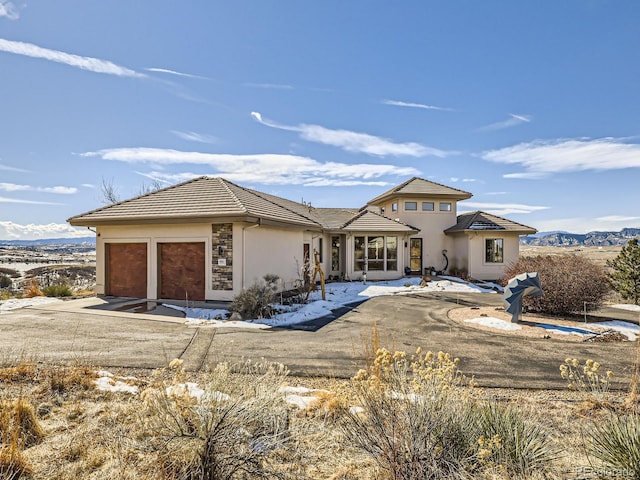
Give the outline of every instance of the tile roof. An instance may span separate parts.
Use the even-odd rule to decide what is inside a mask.
[[[292,209],[257,194],[253,191],[239,186],[221,178],[200,177],[189,181],[114,204],[72,217],[68,221],[71,225],[84,226],[171,222],[176,221],[207,221],[215,218],[226,217],[267,220],[272,222],[316,228],[321,228],[317,222]]]
[[[445,230],[445,233],[450,233],[476,231],[503,231],[516,232],[522,234],[532,234],[538,231],[531,227],[494,215],[480,211],[475,211],[462,214],[457,217],[457,224]]]
[[[396,196],[433,197],[445,197],[453,199],[460,200],[471,198],[472,194],[468,192],[450,187],[441,184],[416,177],[414,177],[372,199],[368,203],[372,205],[379,204],[387,200]]]
[[[395,232],[416,233],[420,230],[408,225],[391,219],[369,210],[363,210],[358,214],[342,226],[341,230],[350,231],[358,231],[363,232],[367,231],[378,232]]]
[[[320,230],[386,231],[407,232],[417,230],[403,224],[374,213],[354,208],[315,208],[308,205],[243,187],[221,178],[213,177],[200,177],[189,181],[72,217],[67,221],[76,226],[116,225],[129,224],[188,222],[205,222],[222,218],[251,221],[263,221]]]

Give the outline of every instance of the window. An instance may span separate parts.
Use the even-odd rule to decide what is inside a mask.
[[[397,271],[398,267],[397,258],[398,253],[397,244],[397,237],[393,236],[387,236],[386,239],[386,271]]]
[[[396,212],[398,210],[398,206],[397,202],[393,202],[391,207],[392,211],[392,212]]]
[[[485,239],[485,259],[486,263],[504,263],[503,246],[503,239],[499,238],[497,239]]]
[[[318,240],[318,252],[319,260],[322,264],[323,260],[323,240],[324,239],[320,238]]]
[[[407,201],[406,203],[405,201],[404,207],[405,211],[417,211],[417,202],[412,201],[412,202]]]
[[[340,271],[340,236],[331,236],[331,271]]]
[[[440,202],[439,207],[440,211],[448,211],[446,212],[452,211],[452,206],[451,202]]]
[[[422,211],[434,211],[434,202],[422,202]]]
[[[354,239],[354,271],[364,271],[366,266],[366,271],[397,271],[398,267],[398,241],[396,236],[371,236],[367,237],[363,236],[356,236]],[[365,247],[366,249],[366,258],[365,255]]]
[[[354,239],[354,271],[364,271],[364,263],[365,251],[364,253],[365,237],[363,236],[355,236]]]
[[[368,270],[384,270],[384,237],[380,236],[374,237],[368,237],[367,248],[367,260]]]

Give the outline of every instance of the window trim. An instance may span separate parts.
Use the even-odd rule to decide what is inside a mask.
[[[494,265],[504,264],[504,237],[493,237],[491,238],[485,238],[484,247],[484,263]],[[496,257],[499,255],[500,259],[496,261]],[[489,242],[493,242],[490,249]]]
[[[399,267],[398,263],[400,258],[399,245],[400,241],[397,235],[373,234],[369,235],[360,235],[354,236],[353,247],[353,272],[364,272],[367,265],[367,271],[378,272],[397,272]],[[381,264],[383,268],[369,269],[368,267],[370,261],[368,255],[369,242],[376,238],[382,238],[382,249],[383,247],[382,257],[372,260]],[[395,238],[395,257],[390,258],[389,255],[388,239]],[[361,248],[362,258],[357,258],[356,242],[362,241]],[[395,264],[395,269],[389,267],[390,264]]]
[[[432,201],[423,201],[421,207],[422,211],[435,211],[435,203]],[[425,208],[425,205],[429,205],[432,207],[430,208]]]
[[[404,204],[404,210],[413,212],[418,210],[418,202],[416,201],[405,201]],[[408,208],[409,205],[415,205],[415,208]]]
[[[452,202],[439,202],[439,211],[444,212],[452,212],[453,210],[453,206]],[[444,208],[444,206],[448,206],[448,208]]]

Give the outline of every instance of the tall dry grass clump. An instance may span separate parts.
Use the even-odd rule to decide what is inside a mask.
[[[145,439],[147,451],[157,454],[161,471],[165,478],[199,480],[250,478],[284,478],[294,470],[291,465],[283,466],[287,461],[290,440],[289,411],[278,390],[289,372],[281,364],[244,362],[238,365],[220,364],[208,375],[208,383],[201,389],[194,384],[179,383],[183,376],[180,365],[176,364],[176,382],[143,392],[145,410],[141,420],[147,433]]]
[[[39,422],[32,404],[26,398],[19,398],[15,400],[0,400],[0,478],[8,480],[18,480],[32,473],[32,469],[24,457],[23,450],[40,442],[45,434]]]
[[[445,353],[423,352],[419,349],[414,355],[380,349],[372,365],[367,369],[361,369],[351,382],[356,407],[345,413],[340,424],[346,444],[354,446],[377,464],[382,479],[411,480],[481,478],[487,474],[492,478],[551,478],[553,463],[558,456],[554,442],[542,426],[515,409],[496,407],[476,399],[472,394],[473,383],[462,374],[458,367],[460,361]]]

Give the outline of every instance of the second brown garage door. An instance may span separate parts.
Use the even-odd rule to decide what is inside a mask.
[[[192,300],[205,300],[205,242],[185,242],[183,243],[158,243],[159,269],[159,298],[165,299]]]

